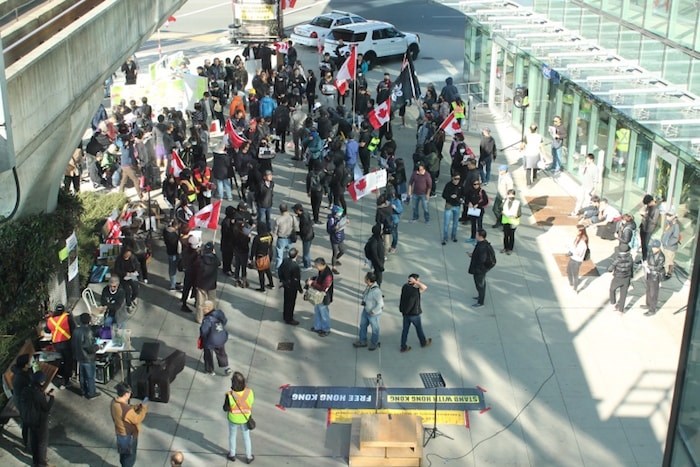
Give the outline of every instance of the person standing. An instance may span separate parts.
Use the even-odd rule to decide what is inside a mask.
[[[17,357],[16,363],[12,368],[12,383],[13,403],[19,412],[22,425],[22,441],[25,448],[29,449],[29,425],[25,411],[26,405],[24,402],[24,390],[31,385],[32,371],[30,354],[22,354]]]
[[[178,228],[179,224],[177,220],[171,219],[168,224],[163,230],[162,234],[168,260],[169,291],[177,291],[177,280],[178,264],[180,257],[180,245]]]
[[[276,272],[284,259],[289,248],[292,243],[292,240],[296,240],[296,231],[298,230],[297,219],[289,212],[287,203],[281,203],[279,206],[280,216],[276,218],[274,229],[272,233],[277,237],[276,244],[274,271]]]
[[[451,181],[446,184],[441,195],[445,201],[445,205],[442,240],[442,245],[446,245],[448,238],[448,231],[450,224],[452,224],[451,233],[452,242],[457,242],[457,229],[458,229],[461,205],[464,201],[464,194],[461,183],[461,177],[457,172],[452,175]]]
[[[501,252],[509,255],[513,252],[516,228],[520,223],[520,219],[522,214],[520,201],[515,199],[516,193],[514,189],[509,189],[506,197],[503,203],[502,209],[501,222],[503,226],[504,238],[504,246]]]
[[[110,410],[115,429],[120,460],[121,467],[134,467],[136,460],[138,444],[138,438],[142,423],[148,412],[148,398],[146,398],[139,404],[134,406],[129,404],[132,393],[131,387],[127,383],[121,382],[116,385],[116,390],[117,396],[111,401]]]
[[[333,302],[334,282],[334,278],[333,271],[328,266],[324,258],[319,257],[314,260],[314,266],[318,271],[317,275],[307,280],[306,285],[308,288],[312,288],[325,293],[325,295],[322,302],[314,305],[314,325],[310,330],[315,332],[321,337],[325,337],[329,335],[331,330],[329,305]]]
[[[411,323],[415,328],[421,347],[426,347],[432,344],[432,338],[426,338],[423,331],[421,317],[422,312],[421,303],[421,295],[427,290],[427,286],[421,282],[418,273],[413,273],[408,276],[408,282],[403,285],[400,298],[399,309],[403,317],[403,323],[401,339],[400,350],[403,353],[411,350],[411,346],[407,346],[407,339]]]
[[[480,143],[480,152],[479,163],[482,181],[485,186],[490,182],[491,168],[492,163],[496,160],[496,153],[497,151],[495,139],[491,136],[491,130],[485,127],[482,131],[482,135]]]
[[[554,174],[558,174],[562,170],[561,157],[563,153],[564,143],[566,135],[566,130],[563,124],[560,116],[555,116],[553,119],[553,125],[549,127],[549,133],[552,140],[551,155],[552,153],[552,162],[549,168]]]
[[[665,258],[665,268],[666,272],[664,278],[667,280],[671,278],[673,273],[675,255],[680,243],[680,227],[676,213],[673,211],[668,211],[666,214],[666,219],[661,239],[662,250]]]
[[[253,390],[247,386],[245,378],[239,371],[233,373],[231,381],[231,390],[226,393],[223,405],[223,411],[227,413],[228,424],[229,428],[229,451],[226,459],[236,462],[236,443],[237,433],[239,429],[242,431],[246,459],[246,463],[250,464],[254,461],[255,457],[252,453],[252,447],[250,435],[250,430],[248,427],[248,421],[252,415],[252,408],[254,404],[255,398]]]
[[[373,272],[368,272],[365,277],[365,289],[362,294],[362,312],[359,327],[358,340],[352,344],[356,348],[368,347],[367,338],[367,329],[370,325],[372,329],[371,339],[368,350],[373,351],[380,347],[380,327],[379,318],[383,310],[384,304],[383,295],[379,285]]]
[[[313,222],[309,214],[305,212],[301,204],[298,203],[293,206],[293,211],[297,217],[298,235],[302,242],[302,264],[305,269],[311,269],[311,261],[310,250],[312,242],[315,237],[315,233],[313,227]]]
[[[609,289],[610,299],[609,303],[615,306],[615,310],[624,313],[627,294],[633,273],[633,268],[634,262],[631,254],[629,245],[622,243],[617,248],[617,254],[612,264],[608,267],[608,271],[613,274]],[[620,291],[619,300],[616,299],[616,293],[619,288]]]
[[[578,216],[580,210],[589,205],[591,197],[596,194],[598,185],[600,181],[600,176],[598,168],[595,164],[595,156],[590,153],[586,156],[584,166],[581,175],[581,185],[578,193],[575,207],[571,214],[573,216]]]
[[[84,313],[79,316],[80,326],[75,329],[71,340],[73,347],[73,353],[78,364],[79,368],[80,384],[83,396],[88,399],[93,399],[101,395],[96,389],[95,383],[96,371],[96,354],[97,348],[95,337],[90,326],[91,317],[89,313]]]
[[[533,186],[536,181],[541,158],[540,149],[543,142],[543,138],[538,132],[538,128],[536,124],[531,124],[529,128],[530,133],[526,134],[524,139],[520,147],[523,152],[523,167],[526,172],[526,182],[528,187]]]
[[[345,228],[348,221],[346,216],[343,216],[344,212],[342,207],[335,205],[331,207],[331,213],[329,214],[326,226],[326,230],[330,237],[330,241],[332,249],[332,258],[331,265],[333,274],[341,274],[337,269],[337,266],[341,266],[339,259],[345,254],[346,248],[344,243],[345,239]]]
[[[656,239],[650,242],[649,246],[651,250],[648,255],[644,263],[644,267],[646,274],[646,305],[641,307],[649,310],[643,314],[646,316],[652,316],[657,313],[658,296],[660,285],[660,281],[664,274],[665,258],[664,254],[661,250],[661,242]]]
[[[62,378],[61,389],[72,387],[71,379],[73,372],[73,356],[71,340],[75,325],[72,315],[68,312],[63,304],[57,304],[51,316],[48,317],[46,323],[46,330],[51,333],[51,341],[54,347],[55,351],[61,354],[61,363],[59,373]]]
[[[257,206],[257,221],[260,222],[264,220],[268,230],[268,232],[272,230],[271,217],[271,211],[273,203],[274,187],[273,175],[271,170],[265,170],[262,181],[258,186],[256,193],[255,199]]]
[[[643,198],[643,203],[644,207],[641,210],[641,222],[639,227],[640,241],[642,252],[642,260],[645,261],[647,259],[649,244],[653,235],[659,226],[660,218],[660,212],[656,198],[649,194],[646,194]]]
[[[204,246],[199,262],[196,283],[196,302],[197,312],[194,320],[201,325],[204,313],[204,305],[206,301],[214,301],[216,293],[217,285],[218,268],[222,264],[215,252],[213,242],[207,242]]]
[[[499,172],[496,198],[494,201],[492,209],[495,217],[495,222],[492,228],[496,228],[501,225],[501,220],[503,208],[503,204],[507,197],[508,191],[514,188],[514,183],[511,175],[508,171],[508,166],[504,164],[500,166],[498,170]]]
[[[283,319],[286,324],[297,326],[300,323],[294,319],[294,311],[298,292],[303,292],[301,284],[301,271],[296,259],[299,251],[293,247],[288,252],[288,257],[284,259],[278,270],[278,277],[281,285],[284,289],[283,314]]]
[[[567,266],[567,274],[570,285],[577,294],[580,280],[579,273],[581,264],[585,259],[589,240],[585,226],[579,224],[577,227],[578,230],[577,235],[569,249],[568,254],[569,258],[569,262]]]
[[[49,431],[49,415],[54,403],[53,388],[47,393],[44,392],[44,386],[46,383],[46,375],[41,371],[31,375],[31,384],[24,389],[22,400],[26,405],[24,410],[28,432],[32,457],[33,466],[38,467],[48,466],[47,459],[47,455]]]
[[[222,267],[223,273],[227,276],[232,276],[233,274],[232,270],[234,253],[233,245],[234,241],[233,239],[236,221],[236,216],[237,212],[235,206],[227,206],[225,210],[225,217],[221,222],[221,238],[220,245],[222,256]]]
[[[198,281],[197,276],[199,272],[201,259],[200,254],[201,240],[200,236],[189,235],[180,239],[183,244],[182,254],[180,262],[182,268],[184,272],[183,286],[181,300],[181,311],[191,313],[192,311],[187,304],[187,300],[194,294],[196,298],[196,285]]]
[[[486,241],[487,233],[482,229],[477,231],[476,237],[477,242],[473,251],[467,254],[471,257],[468,273],[473,275],[474,282],[478,295],[474,297],[477,301],[472,307],[477,308],[484,306],[486,285],[486,273],[495,266],[496,262],[495,253],[490,243]]]
[[[465,202],[464,213],[471,224],[471,237],[465,242],[472,243],[477,242],[476,237],[478,231],[483,229],[483,220],[485,208],[488,204],[488,197],[479,180],[474,180],[470,186],[465,187]]]
[[[250,250],[250,260],[258,272],[260,287],[256,290],[260,292],[265,292],[265,278],[267,277],[268,283],[267,287],[271,289],[274,288],[270,265],[272,254],[272,247],[273,237],[269,230],[264,222],[258,222],[257,229],[257,234],[253,240]]]
[[[225,345],[229,337],[225,327],[227,323],[227,319],[223,311],[219,309],[214,309],[214,303],[210,300],[205,300],[202,307],[204,315],[200,328],[200,338],[202,342],[204,358],[204,373],[211,375],[215,375],[213,357],[212,352],[216,354],[217,361],[219,368],[223,368],[226,375],[230,375],[232,371],[229,367],[227,354],[225,349]]]
[[[233,253],[233,272],[234,284],[239,287],[248,288],[247,273],[247,267],[250,248],[250,225],[242,218],[236,218],[234,224],[231,242]]]
[[[378,223],[372,227],[372,235],[365,244],[364,251],[366,257],[373,267],[376,284],[381,287],[385,262],[386,252],[384,240],[382,234],[382,225]]]
[[[422,208],[426,225],[430,220],[430,216],[428,208],[427,199],[431,191],[432,185],[432,179],[430,175],[426,170],[423,162],[418,162],[416,165],[416,170],[412,175],[409,181],[408,192],[408,196],[413,198],[413,216],[411,222],[417,221],[419,217],[419,203]]]

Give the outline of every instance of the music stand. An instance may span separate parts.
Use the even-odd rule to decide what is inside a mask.
[[[421,373],[419,374],[426,389],[434,389],[434,423],[432,428],[424,428],[424,448],[428,444],[431,439],[434,439],[440,436],[453,440],[453,438],[445,434],[438,429],[437,428],[437,403],[438,389],[446,387],[445,380],[439,372],[434,372],[432,373]]]

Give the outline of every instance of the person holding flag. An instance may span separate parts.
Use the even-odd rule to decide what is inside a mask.
[[[403,59],[401,72],[393,84],[391,90],[391,97],[393,109],[399,107],[399,115],[402,121],[402,125],[405,126],[405,113],[406,105],[421,95],[421,92],[410,53],[406,52]]]
[[[340,68],[335,79],[335,84],[339,94],[344,97],[350,87],[350,82],[355,80],[356,76],[357,58],[357,50],[356,46],[351,46],[349,54]]]

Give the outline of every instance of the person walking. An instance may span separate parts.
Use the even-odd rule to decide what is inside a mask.
[[[608,272],[612,273],[613,277],[610,284],[609,291],[610,298],[609,303],[615,306],[615,310],[624,313],[627,294],[633,273],[634,262],[631,254],[629,245],[622,243],[617,248],[617,254],[613,262],[608,268]],[[618,288],[620,292],[618,301],[616,295]]]
[[[476,235],[478,231],[483,229],[483,220],[485,209],[489,202],[487,194],[479,180],[474,180],[470,186],[465,187],[465,202],[464,213],[471,224],[471,237],[465,242],[470,243],[476,243]]]
[[[182,237],[181,242],[183,245],[180,263],[180,267],[184,270],[184,274],[181,301],[181,311],[189,313],[193,311],[187,304],[187,300],[191,298],[191,295],[196,294],[197,275],[199,274],[201,255],[200,257],[201,236],[188,235],[187,237]]]
[[[666,214],[666,219],[661,239],[662,250],[665,258],[665,268],[666,272],[664,277],[665,281],[671,278],[674,270],[674,263],[676,252],[679,246],[681,236],[680,231],[680,227],[676,213],[673,211],[668,211]]]
[[[345,254],[346,248],[344,243],[345,239],[345,228],[348,222],[347,217],[343,215],[344,211],[342,207],[335,205],[333,205],[327,221],[326,228],[327,233],[330,235],[330,241],[332,249],[332,255],[331,266],[333,274],[340,274],[336,266],[341,266],[339,259]]]
[[[277,272],[279,267],[285,258],[290,245],[296,241],[296,233],[298,229],[297,218],[290,213],[286,203],[280,203],[279,208],[280,214],[275,221],[274,229],[272,233],[277,238],[275,256],[274,271]]]
[[[464,201],[464,194],[461,182],[461,178],[458,173],[454,173],[451,178],[450,182],[446,183],[442,193],[442,197],[445,201],[442,241],[442,245],[446,245],[448,238],[448,232],[451,222],[451,238],[453,242],[457,242],[457,232],[461,208],[461,205]]]
[[[473,251],[467,254],[471,257],[468,273],[473,275],[474,282],[478,295],[473,297],[476,301],[472,308],[478,308],[484,306],[486,285],[486,273],[495,266],[496,262],[495,253],[490,243],[486,241],[487,233],[482,229],[477,231],[476,236],[477,242]]]
[[[538,132],[538,126],[534,123],[529,126],[530,133],[526,134],[520,148],[523,153],[523,167],[526,173],[526,182],[528,188],[533,186],[537,179],[537,173],[541,162],[541,154],[540,152],[543,141],[542,137]]]
[[[580,281],[579,274],[581,264],[586,258],[589,240],[585,226],[579,224],[577,227],[577,234],[568,251],[569,261],[567,267],[567,274],[570,285],[573,289],[577,294]]]
[[[377,223],[372,228],[372,235],[365,244],[364,251],[366,257],[372,265],[376,283],[381,287],[385,262],[386,252],[384,241],[382,234],[383,229],[381,224]]]
[[[265,278],[267,277],[268,284],[267,287],[271,289],[274,287],[271,271],[271,267],[272,247],[273,237],[269,230],[264,222],[258,222],[257,229],[257,234],[253,240],[250,250],[250,260],[258,272],[260,287],[256,290],[260,292],[265,292]]]
[[[302,266],[306,269],[310,269],[312,264],[310,252],[312,242],[315,237],[315,233],[313,227],[314,224],[309,214],[305,212],[301,204],[298,203],[293,206],[293,211],[297,218],[298,236],[302,243]]]
[[[255,457],[252,453],[252,445],[250,435],[249,421],[252,416],[252,410],[255,400],[254,392],[251,388],[247,387],[245,378],[242,373],[237,371],[233,373],[231,381],[231,390],[226,393],[223,405],[223,411],[227,413],[229,432],[229,451],[226,458],[234,463],[237,459],[236,455],[237,433],[240,428],[243,437],[246,463],[250,464],[254,461]]]
[[[227,319],[223,311],[219,309],[214,309],[214,303],[210,300],[205,300],[202,307],[204,315],[200,328],[200,338],[202,343],[204,358],[204,373],[211,375],[215,375],[213,357],[212,353],[216,354],[217,361],[219,368],[223,368],[226,375],[230,375],[232,371],[229,366],[225,345],[229,336],[225,328],[227,323]]]
[[[520,219],[522,214],[521,209],[521,202],[515,199],[516,193],[514,189],[509,189],[502,206],[501,222],[503,226],[504,238],[501,253],[512,254],[514,246],[516,228],[520,223]]]
[[[492,210],[495,217],[495,222],[492,228],[496,228],[502,224],[501,220],[503,208],[503,202],[506,200],[508,191],[514,188],[514,183],[511,175],[508,171],[508,165],[501,165],[498,170],[499,174],[498,178],[496,199],[494,200]]]
[[[218,270],[221,262],[216,254],[213,242],[207,242],[204,246],[199,263],[199,269],[196,278],[196,311],[195,321],[201,325],[204,313],[204,303],[209,300],[213,302],[216,297]]]
[[[411,222],[417,221],[419,217],[419,203],[422,208],[424,215],[425,223],[429,223],[430,219],[430,216],[428,208],[427,199],[431,191],[432,185],[432,179],[430,175],[427,171],[423,162],[418,162],[416,165],[416,170],[412,175],[409,181],[408,190],[408,196],[413,198],[413,214]]]
[[[324,258],[319,257],[314,260],[314,266],[318,271],[317,275],[307,280],[306,284],[307,288],[312,288],[325,293],[322,302],[314,305],[314,324],[310,331],[316,332],[321,337],[329,336],[331,328],[329,304],[333,302],[334,282],[333,270],[329,268]]]
[[[126,382],[121,382],[116,385],[116,392],[117,396],[111,401],[110,410],[115,429],[117,440],[117,446],[120,458],[121,467],[133,467],[136,463],[138,444],[138,437],[141,430],[141,425],[148,412],[148,400],[147,396],[139,405],[130,405],[129,401],[132,395],[131,387]]]
[[[571,214],[573,216],[578,216],[582,209],[590,204],[591,197],[596,194],[598,185],[600,181],[600,172],[595,163],[595,156],[589,152],[585,159],[583,170],[581,172],[581,185],[578,193],[575,207]]]
[[[552,162],[549,168],[553,173],[554,175],[558,175],[561,170],[562,170],[561,157],[563,153],[564,143],[567,133],[560,116],[555,116],[553,119],[553,125],[549,127],[549,133],[552,140],[551,148]]]
[[[44,386],[46,383],[46,375],[41,371],[34,373],[31,377],[31,384],[24,389],[22,400],[26,406],[23,411],[25,415],[25,422],[28,427],[28,434],[32,459],[32,465],[35,467],[48,467],[47,459],[47,455],[49,431],[49,415],[54,403],[53,388],[47,393],[44,392]]]
[[[301,271],[296,259],[299,251],[293,247],[288,252],[288,256],[283,261],[278,270],[278,276],[280,284],[284,289],[283,304],[283,319],[286,324],[297,326],[300,323],[294,319],[294,311],[298,292],[303,292],[301,284]]]
[[[237,211],[234,206],[227,206],[225,210],[225,217],[221,222],[221,234],[220,247],[222,255],[222,271],[227,276],[233,276],[234,246],[234,235]]]
[[[379,339],[380,335],[380,328],[379,317],[383,311],[384,303],[382,292],[373,272],[368,272],[365,277],[365,289],[362,294],[362,309],[359,327],[358,340],[352,344],[357,348],[367,347],[370,351],[376,350],[381,344]],[[369,325],[372,329],[371,340],[368,347],[367,338],[367,331]]]
[[[408,276],[407,283],[403,285],[400,298],[399,309],[403,317],[403,321],[400,350],[403,353],[410,351],[411,347],[407,345],[407,340],[409,329],[412,324],[415,328],[421,347],[426,347],[430,346],[432,342],[432,338],[426,338],[423,331],[421,319],[422,310],[421,305],[421,295],[427,290],[427,286],[420,281],[420,277],[417,273],[413,273]]]
[[[71,379],[73,372],[73,356],[71,340],[75,328],[75,324],[71,313],[68,312],[63,304],[57,304],[51,316],[47,317],[45,330],[51,333],[51,343],[53,344],[55,352],[60,353],[61,357],[61,362],[59,372],[62,379],[60,387],[62,389],[67,388],[72,386]]]
[[[79,316],[80,325],[75,330],[71,340],[73,348],[73,354],[78,364],[79,369],[80,385],[83,396],[88,399],[93,399],[101,395],[96,389],[95,381],[96,373],[96,352],[98,348],[92,329],[90,325],[91,317],[89,313],[84,313]]]
[[[653,235],[659,226],[660,220],[660,212],[656,198],[649,194],[646,194],[643,198],[643,203],[644,207],[641,210],[641,222],[639,228],[640,241],[642,253],[642,260],[645,261],[647,259],[649,244]]]
[[[483,128],[480,144],[480,151],[479,164],[482,182],[486,186],[490,182],[491,168],[492,164],[496,159],[496,153],[497,151],[495,139],[491,136],[491,130],[488,128]]]
[[[660,281],[664,274],[665,258],[664,254],[661,250],[661,242],[655,239],[650,242],[649,246],[651,250],[648,254],[644,263],[644,267],[646,274],[646,304],[641,307],[649,309],[643,314],[646,316],[652,316],[657,313],[658,300],[658,296],[660,285]]]

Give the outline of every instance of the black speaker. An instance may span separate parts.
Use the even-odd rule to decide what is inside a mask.
[[[529,105],[528,88],[525,86],[517,86],[515,90],[515,94],[513,99],[513,103],[516,108],[527,108]]]
[[[186,354],[180,350],[176,350],[163,360],[161,367],[163,371],[167,374],[169,382],[172,382],[179,373],[182,372],[185,366],[186,358]]]

